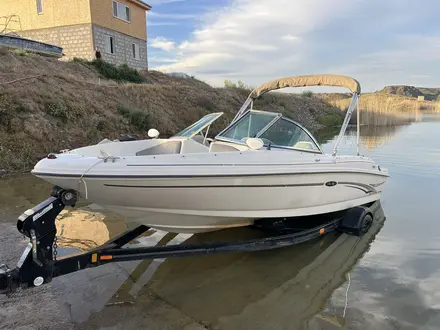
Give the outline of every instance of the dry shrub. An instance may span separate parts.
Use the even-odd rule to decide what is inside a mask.
[[[360,108],[361,112],[360,121],[361,125],[370,126],[391,126],[405,124],[412,122],[420,109],[420,105],[417,100],[396,95],[380,94],[369,94],[360,96]],[[330,102],[344,111],[346,111],[351,101],[350,99],[331,100]],[[356,120],[356,111],[352,118],[353,124]]]

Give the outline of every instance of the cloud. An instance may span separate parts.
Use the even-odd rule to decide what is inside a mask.
[[[281,38],[282,40],[289,41],[298,41],[299,39],[299,38],[290,34],[285,34],[287,35],[283,35]]]
[[[150,17],[154,17],[179,20],[193,19],[199,17],[199,15],[193,14],[173,14],[167,13],[153,12],[149,12],[148,15]]]
[[[334,67],[331,70],[342,72],[344,74],[350,74],[356,76],[363,77],[366,82],[368,87],[364,90],[370,92],[380,89],[385,85],[402,85],[427,86],[437,87],[440,83],[436,78],[440,73],[438,65],[440,58],[440,37],[408,35],[402,36],[395,36],[393,43],[386,48],[382,50],[373,51],[366,54],[359,54],[356,62],[352,62],[347,64]]]
[[[157,37],[149,40],[149,45],[150,47],[160,49],[168,52],[174,50],[176,46],[176,43],[173,41],[171,41],[163,37]]]
[[[410,0],[355,0],[273,0],[269,3],[265,0],[235,0],[229,6],[206,13],[198,18],[201,23],[187,40],[168,48],[180,60],[171,64],[160,65],[154,68],[164,71],[180,71],[192,74],[215,85],[221,85],[224,79],[241,80],[253,85],[281,76],[315,73],[331,73],[352,75],[360,81],[365,90],[382,87],[387,82],[409,81],[411,75],[431,75],[432,78],[423,78],[424,84],[431,82],[440,74],[440,67],[432,65],[440,59],[440,43],[437,36],[429,36],[430,30],[440,27],[434,13],[440,11],[440,3],[434,0],[421,0],[418,4]],[[160,16],[176,19],[184,19],[187,14],[156,14]],[[429,11],[423,10],[427,6],[431,6]],[[426,71],[431,66],[431,72]]]
[[[178,2],[182,2],[187,0],[146,0],[147,3],[151,5],[160,5],[168,3]]]
[[[153,22],[148,22],[148,26],[175,26],[179,24],[176,22],[162,21],[158,22],[152,21]]]
[[[165,63],[175,63],[179,61],[179,59],[175,58],[160,57],[156,56],[153,56],[148,59],[150,62]]]

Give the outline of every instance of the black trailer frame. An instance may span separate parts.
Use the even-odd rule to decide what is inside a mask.
[[[142,225],[127,231],[92,250],[81,254],[57,258],[56,229],[55,219],[66,206],[75,206],[78,197],[75,191],[54,187],[50,197],[33,208],[26,211],[18,218],[17,227],[20,232],[29,238],[29,242],[18,262],[16,268],[12,270],[4,264],[0,264],[0,293],[7,294],[19,290],[38,286],[51,282],[53,278],[88,268],[96,267],[114,262],[173,257],[178,257],[237,252],[248,252],[278,248],[294,245],[314,239],[336,230],[360,236],[368,230],[373,220],[373,215],[368,207],[363,206],[350,209],[341,216],[334,218],[327,222],[309,229],[295,230],[283,227],[284,233],[268,237],[238,242],[222,242],[195,244],[182,244],[176,245],[133,248],[124,248],[125,245],[145,232],[150,228]],[[280,223],[284,219],[272,221],[271,228],[276,229],[275,223]]]

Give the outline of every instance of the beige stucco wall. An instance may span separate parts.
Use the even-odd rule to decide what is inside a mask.
[[[90,0],[43,0],[43,14],[38,15],[37,11],[36,0],[0,0],[0,16],[16,15],[20,15],[21,24],[23,30],[30,30],[47,28],[57,26],[65,26],[79,24],[91,23]],[[105,0],[97,0],[104,2]]]
[[[21,20],[22,30],[30,30],[89,23],[93,23],[143,40],[147,40],[146,29],[146,13],[145,9],[128,0],[117,0],[131,8],[131,23],[128,23],[113,16],[113,11],[112,0],[42,0],[43,4],[43,14],[38,15],[37,11],[36,0],[0,0],[0,16],[19,15]]]
[[[147,40],[146,25],[146,10],[136,5],[132,1],[124,0],[116,0],[119,2],[123,3],[129,7],[131,12],[131,23],[126,22],[113,16],[113,9],[112,0],[90,0],[92,23],[107,28],[144,40]]]

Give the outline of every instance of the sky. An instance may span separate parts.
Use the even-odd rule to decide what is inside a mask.
[[[215,86],[222,86],[226,79],[236,82],[240,80],[253,86],[281,77],[308,74],[330,73],[348,75],[358,80],[364,92],[373,92],[386,86],[401,84],[428,87],[440,87],[440,0],[226,0],[145,0],[153,9],[147,13],[148,53],[149,69],[167,72],[184,72]]]

